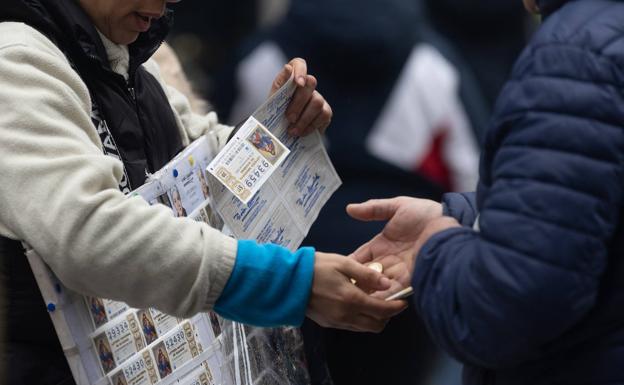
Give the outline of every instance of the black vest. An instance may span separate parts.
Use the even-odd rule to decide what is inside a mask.
[[[129,47],[131,59],[129,81],[112,71],[102,42],[89,18],[75,0],[2,0],[0,7],[0,21],[16,21],[28,24],[44,34],[62,50],[87,86],[93,101],[92,118],[104,145],[104,153],[122,160],[126,172],[119,188],[126,193],[144,184],[146,172],[158,170],[183,148],[173,111],[159,82],[141,66],[159,47],[169,30],[172,19],[171,12],[155,23],[149,31],[140,35],[139,39]],[[73,380],[34,278],[19,242],[0,237],[0,275],[7,293],[6,309],[0,309],[0,317],[4,317],[7,327],[7,337],[3,347],[7,355],[5,361],[9,377],[0,381],[11,385],[60,384],[74,384]]]

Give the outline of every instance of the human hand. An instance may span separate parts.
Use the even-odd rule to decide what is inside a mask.
[[[307,74],[307,65],[304,59],[296,58],[287,63],[276,77],[272,84],[270,95],[273,94],[287,82],[294,73],[294,80],[297,85],[293,98],[285,114],[290,124],[288,131],[291,135],[298,136],[304,136],[309,134],[315,130],[319,130],[322,133],[326,130],[331,120],[333,113],[331,108],[327,102],[320,93],[316,91],[317,81],[314,76]]]
[[[391,301],[387,302],[380,299],[371,297],[367,293],[373,291],[381,291],[389,289],[391,285],[390,280],[379,273],[353,260],[340,255],[317,252],[315,258],[313,287],[306,314],[311,319],[321,326],[357,331],[370,332],[381,332],[389,319],[404,310],[407,306],[405,301]],[[354,285],[351,281],[352,277],[358,282],[358,286]]]
[[[442,207],[440,203],[430,200],[405,197],[397,197],[390,199],[371,200],[360,204],[351,204],[347,206],[347,212],[353,218],[364,221],[388,221],[382,231],[371,240],[356,250],[350,257],[361,263],[380,262],[384,267],[384,274],[390,278],[396,280],[404,287],[409,286],[411,279],[411,275],[418,251],[431,234],[427,231],[426,239],[424,231],[430,222],[436,219],[442,218]],[[434,231],[433,226],[428,231]],[[395,291],[396,287],[390,290]]]

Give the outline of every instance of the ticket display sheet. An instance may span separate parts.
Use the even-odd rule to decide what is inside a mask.
[[[130,194],[128,199],[142,199],[152,205],[164,205],[176,217],[187,217],[206,223],[230,236],[279,244],[294,250],[299,246],[322,207],[341,183],[325,151],[320,134],[314,133],[301,139],[287,135],[288,123],[284,115],[296,87],[291,79],[245,122],[225,147],[219,150],[211,147],[209,134],[196,140],[164,167],[149,177],[147,183]],[[81,361],[77,384],[102,385],[165,385],[174,384],[197,385],[309,384],[310,380],[303,354],[303,342],[297,328],[266,329],[250,327],[223,319],[213,312],[199,314],[189,319],[181,319],[153,309],[135,309],[122,302],[77,294],[67,290],[49,273],[58,294],[58,310],[62,312],[76,346],[65,350],[67,356]]]
[[[305,137],[290,136],[287,131],[289,124],[285,114],[296,87],[292,77],[285,85],[253,113],[252,117],[244,123],[234,137],[209,165],[212,206],[222,217],[227,229],[238,239],[255,239],[262,243],[275,243],[294,250],[301,244],[322,208],[340,185],[341,181],[330,160],[323,144],[321,135],[316,131]]]

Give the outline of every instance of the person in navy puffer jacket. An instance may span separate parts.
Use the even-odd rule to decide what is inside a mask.
[[[539,10],[545,21],[515,65],[512,76],[500,95],[486,138],[480,169],[480,180],[476,194],[447,194],[442,203],[403,197],[348,206],[347,211],[359,220],[389,220],[382,232],[352,255],[361,262],[377,259],[385,265],[385,274],[395,275],[414,287],[414,302],[435,341],[464,365],[464,384],[512,385],[519,384],[611,385],[624,384],[624,95],[624,0],[536,0],[525,0],[530,9]]]

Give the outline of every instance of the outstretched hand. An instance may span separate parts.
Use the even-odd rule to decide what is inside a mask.
[[[367,293],[371,292],[388,290],[391,286],[390,280],[383,275],[351,259],[340,255],[317,252],[315,257],[314,276],[312,291],[306,314],[310,318],[323,327],[330,327],[355,331],[372,332],[378,332],[382,331],[389,319],[404,310],[407,306],[405,301],[386,301],[372,297]],[[357,286],[352,283],[351,279],[357,280]]]
[[[304,136],[309,134],[315,130],[319,130],[322,134],[330,124],[333,114],[332,109],[322,95],[316,90],[317,80],[314,76],[308,74],[306,61],[300,58],[296,58],[287,63],[276,77],[272,84],[270,95],[274,94],[280,88],[293,76],[297,86],[291,102],[286,111],[286,116],[290,124],[288,131],[291,135],[298,136]]]
[[[347,211],[350,216],[361,221],[388,221],[382,231],[372,239],[354,252],[350,257],[361,263],[378,262],[384,266],[384,275],[399,282],[404,287],[409,286],[416,257],[423,244],[434,234],[442,230],[459,225],[454,219],[442,216],[442,207],[440,203],[429,200],[405,197],[397,197],[390,199],[371,200],[360,204],[351,204],[347,206]],[[390,291],[397,291],[393,287]]]

